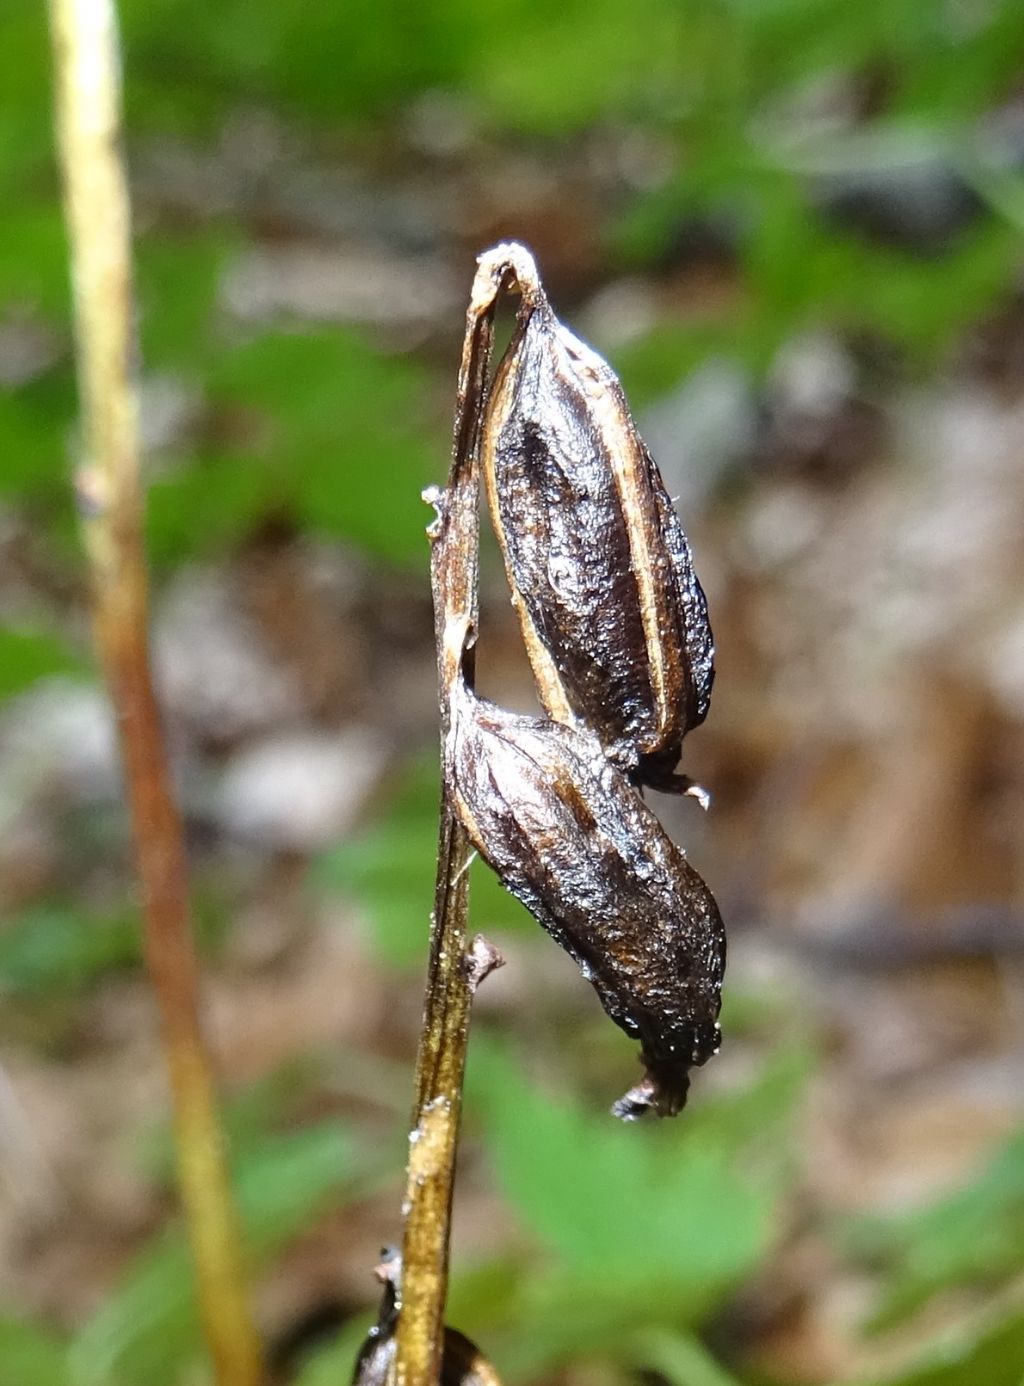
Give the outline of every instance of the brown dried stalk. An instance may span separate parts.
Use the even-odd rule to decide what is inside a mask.
[[[148,658],[147,581],[141,533],[137,398],[133,377],[134,344],[129,201],[120,148],[120,95],[117,25],[112,0],[50,0],[57,93],[57,125],[71,253],[82,420],[82,463],[75,479],[91,575],[95,639],[118,722],[144,905],[146,960],[158,1001],[173,1097],[179,1180],[198,1278],[201,1312],[219,1386],[257,1386],[263,1377],[262,1355],[246,1299],[240,1245],[211,1067],[199,1019],[197,968],[190,915],[182,827],[173,795]]]
[[[713,675],[713,646],[704,599],[685,536],[611,367],[560,324],[547,303],[533,259],[523,247],[505,243],[481,256],[471,298],[460,374],[452,465],[446,489],[428,494],[438,513],[430,532],[441,716],[443,781],[437,886],[408,1173],[401,1290],[394,1281],[385,1326],[397,1321],[396,1386],[430,1386],[441,1379],[451,1202],[475,962],[467,946],[467,869],[472,841],[502,882],[575,959],[614,1022],[641,1042],[645,1076],[611,1110],[628,1121],[650,1111],[670,1117],[684,1105],[691,1070],[716,1052],[726,937],[713,895],[640,796],[639,784],[706,796],[676,771],[684,735],[705,718]],[[477,628],[478,498],[481,472],[546,718],[517,717],[475,696],[473,659]],[[492,382],[488,378],[495,299],[507,287],[520,295],[518,327]],[[390,1345],[383,1325],[363,1361],[380,1362]],[[476,964],[486,970],[490,956],[482,944]]]
[[[423,1022],[419,1047],[406,1188],[401,1307],[396,1330],[396,1386],[430,1386],[440,1380],[444,1310],[447,1291],[451,1208],[472,992],[483,975],[497,964],[497,956],[482,939],[467,945],[469,841],[450,806],[447,786],[442,786],[438,864]],[[492,340],[494,303],[509,272],[507,247],[498,247],[480,260],[468,312],[458,387],[452,461],[447,488],[426,494],[439,513],[431,529],[433,590],[443,746],[449,730],[449,694],[458,674],[464,643],[475,633],[477,620],[478,458]]]
[[[714,672],[712,635],[689,544],[613,369],[558,320],[544,292],[532,255],[520,246],[505,248],[520,303],[517,328],[490,384],[481,431],[481,465],[490,511],[546,719],[519,717],[474,696],[469,679],[459,686],[457,667],[448,682],[454,696],[444,772],[453,804],[473,844],[501,882],[576,961],[614,1023],[641,1042],[646,1077],[612,1108],[622,1119],[676,1114],[685,1103],[690,1071],[717,1052],[726,938],[714,896],[638,793],[638,785],[695,795],[707,806],[707,794],[676,770],[684,738],[707,714]]]

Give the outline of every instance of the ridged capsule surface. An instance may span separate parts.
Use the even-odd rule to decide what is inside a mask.
[[[648,1077],[613,1109],[619,1116],[636,1117],[649,1107],[662,1115],[673,1115],[685,1104],[690,1067],[702,1064],[718,1049],[720,996],[725,960],[725,935],[716,903],[706,884],[670,839],[625,775],[608,760],[599,741],[588,732],[546,719],[514,715],[480,699],[461,684],[455,694],[446,751],[447,782],[453,805],[473,843],[504,884],[572,956],[595,989],[607,1014],[628,1034],[640,1040]]]
[[[559,322],[539,287],[534,286],[513,338],[496,372],[483,428],[481,453],[490,511],[544,707],[556,720],[585,722],[635,782],[668,790],[686,733],[706,718],[713,679],[713,645],[704,595],[695,573],[690,547],[655,464],[638,434],[618,379],[607,363]]]

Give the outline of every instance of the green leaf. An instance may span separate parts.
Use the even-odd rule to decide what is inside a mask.
[[[71,1350],[74,1386],[178,1386],[186,1366],[201,1358],[201,1339],[190,1257],[182,1233],[169,1233],[137,1258],[122,1284],[78,1335]],[[260,1148],[238,1162],[236,1189],[251,1265],[265,1265],[279,1248],[304,1228],[327,1201],[338,1196],[354,1172],[353,1146],[340,1124],[332,1121],[298,1131],[268,1136]]]
[[[531,1228],[572,1276],[593,1276],[596,1267],[615,1265],[619,1302],[633,1311],[652,1300],[652,1286],[661,1286],[681,1321],[692,1321],[755,1265],[771,1238],[777,1174],[741,1168],[737,1128],[726,1119],[726,1103],[717,1114],[710,1110],[699,1125],[687,1117],[669,1132],[628,1126],[585,1110],[565,1093],[556,1100],[527,1084],[508,1052],[478,1036],[471,1051],[469,1078],[472,1105],[482,1111],[487,1143],[500,1185]]]
[[[684,1330],[700,1321],[762,1258],[774,1225],[776,1201],[789,1180],[792,1115],[809,1070],[808,1052],[794,1045],[771,1055],[755,1082],[733,1094],[696,1100],[681,1120],[659,1126],[622,1127],[603,1112],[584,1111],[568,1097],[558,1101],[527,1084],[506,1047],[477,1030],[469,1053],[467,1109],[471,1122],[480,1117],[496,1182],[541,1246],[530,1253],[524,1248],[455,1275],[450,1301],[451,1321],[485,1344],[508,1381],[536,1379],[583,1355],[601,1354],[632,1370],[646,1365],[647,1334],[678,1335],[695,1359],[701,1348]]]
[[[632,1358],[637,1368],[655,1372],[673,1386],[738,1386],[737,1380],[717,1363],[705,1347],[694,1336],[657,1329],[651,1329],[637,1335],[630,1345]]]
[[[467,1111],[479,1115],[498,1186],[547,1254],[533,1257],[527,1269],[505,1265],[455,1283],[453,1298],[461,1326],[485,1342],[509,1380],[533,1379],[582,1354],[600,1354],[639,1367],[638,1333],[681,1332],[703,1319],[762,1260],[774,1233],[777,1199],[785,1184],[792,1113],[807,1070],[807,1054],[792,1048],[773,1056],[755,1083],[733,1095],[695,1102],[681,1120],[659,1125],[624,1126],[603,1112],[586,1111],[568,1093],[554,1097],[528,1084],[507,1048],[478,1032],[471,1044],[467,1074]]]
[[[0,630],[0,700],[23,691],[41,678],[56,674],[85,673],[89,667],[88,660],[59,637],[39,630],[21,630],[8,628]]]
[[[0,91],[4,92],[0,106],[0,203],[4,208],[4,224],[17,218],[19,205],[27,190],[52,175],[52,137],[50,45],[45,12],[32,0],[5,0],[3,12],[3,41],[0,45]]]
[[[421,966],[426,954],[436,866],[439,792],[436,760],[411,761],[403,776],[400,789],[382,817],[366,831],[323,854],[314,865],[312,877],[321,890],[346,892],[358,899],[366,910],[381,957],[394,966]],[[496,933],[509,928],[538,928],[530,916],[501,886],[486,864],[475,860],[471,872],[471,916],[473,927]]]
[[[123,9],[128,82],[127,99],[130,126],[177,130],[187,135],[208,134],[229,113],[246,104],[281,108],[289,114],[339,124],[392,115],[399,103],[417,91],[447,82],[471,57],[476,14],[473,6],[458,3],[418,8],[378,6],[370,0],[353,0],[342,6],[289,6],[262,0],[226,0],[213,11],[200,0],[126,0]]]
[[[23,310],[34,309],[58,321],[66,321],[70,315],[71,290],[69,276],[67,241],[59,202],[55,196],[50,199],[22,198],[15,203],[5,198],[5,215],[0,221],[0,311],[15,306]]]
[[[135,914],[94,915],[70,905],[49,905],[28,910],[6,924],[0,935],[0,992],[13,996],[35,996],[55,992],[74,992],[89,984],[99,975],[113,968],[137,963],[140,956],[140,923]]]
[[[9,393],[0,392],[0,442],[3,448],[3,466],[0,470],[0,496],[61,505],[69,516],[72,508],[67,442],[74,416],[74,387],[70,370],[64,367]]]
[[[516,45],[483,45],[469,79],[480,98],[500,125],[550,135],[583,129],[605,118],[647,116],[685,97],[684,65],[691,28],[679,8],[663,0],[636,0],[626,25],[617,0],[570,0],[555,7],[524,3],[514,4],[506,19],[517,35]],[[564,81],[564,53],[571,50],[574,57],[573,81]],[[521,61],[522,52],[530,52],[530,62]]]
[[[892,1375],[851,1384],[851,1386],[1021,1386],[1024,1381],[1024,1316],[1016,1315],[992,1327],[987,1325],[970,1333],[958,1333],[931,1347],[917,1363]]]
[[[141,964],[143,920],[132,903],[102,911],[87,909],[74,900],[55,899],[22,910],[7,919],[0,933],[0,995],[33,998],[45,995],[77,993],[110,971]],[[197,944],[202,958],[215,950],[223,936],[229,918],[217,893],[207,888],[196,892],[194,907]]]
[[[230,228],[213,225],[183,237],[153,231],[140,239],[136,253],[136,284],[141,322],[143,357],[146,368],[173,366],[193,373],[210,357],[212,340],[211,320],[216,306],[217,287],[224,268],[239,246],[239,234]]]
[[[847,1226],[843,1238],[852,1250],[883,1264],[884,1276],[880,1300],[869,1326],[875,1332],[905,1320],[939,1291],[958,1285],[996,1286],[1024,1269],[1024,1129],[1011,1137],[968,1183],[926,1208],[890,1218],[863,1218]]]
[[[352,332],[270,333],[211,359],[205,382],[210,406],[220,420],[221,441],[163,475],[150,491],[148,528],[154,551],[162,561],[236,539],[262,515],[284,512],[307,529],[343,538],[380,558],[398,564],[417,564],[426,570],[427,547],[424,535],[428,512],[420,496],[425,486],[443,473],[447,443],[439,428],[433,435],[426,409],[426,377],[411,361],[378,355]]]
[[[0,1316],[0,1386],[65,1386],[68,1381],[65,1345],[56,1335],[27,1320],[21,1320]]]
[[[187,556],[214,557],[241,541],[275,505],[281,504],[282,491],[265,459],[218,455],[210,453],[186,466],[157,475],[149,485],[145,520],[147,553],[150,563],[157,569],[173,566]]]

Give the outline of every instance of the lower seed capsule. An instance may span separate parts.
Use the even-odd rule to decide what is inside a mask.
[[[460,681],[454,692],[446,756],[447,781],[454,808],[473,843],[504,884],[574,958],[614,1022],[640,1042],[648,1075],[612,1110],[629,1119],[650,1108],[662,1115],[674,1115],[685,1103],[691,1067],[701,1065],[718,1050],[720,996],[725,960],[725,935],[717,905],[708,887],[667,835],[623,772],[609,762],[594,734],[552,721],[511,714],[478,698]]]

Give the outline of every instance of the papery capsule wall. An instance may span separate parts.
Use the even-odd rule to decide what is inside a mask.
[[[503,882],[577,962],[613,1021],[640,1041],[648,1078],[615,1108],[619,1115],[633,1117],[650,1107],[662,1115],[675,1114],[685,1102],[691,1067],[704,1063],[718,1048],[720,995],[725,961],[725,934],[717,906],[709,888],[669,838],[627,777],[608,760],[599,741],[590,733],[546,719],[514,715],[477,698],[460,682],[453,698],[451,723],[446,745],[446,778],[453,806],[477,849]]]
[[[559,322],[537,286],[524,306],[518,329],[496,372],[483,432],[482,456],[490,509],[542,700],[549,713],[561,721],[581,720],[599,736],[609,753],[640,783],[669,789],[685,734],[706,717],[713,678],[713,646],[704,595],[694,571],[690,547],[657,470],[634,425],[621,387],[612,369]]]

